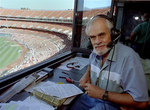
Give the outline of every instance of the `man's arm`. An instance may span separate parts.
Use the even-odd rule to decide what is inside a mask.
[[[130,38],[129,39],[133,42],[134,42],[137,35],[135,32],[132,32]]]
[[[79,86],[83,88],[85,88],[85,83],[91,83],[90,76],[90,67],[89,65],[85,73],[82,77],[79,82],[80,82]]]
[[[147,107],[148,106],[148,102],[138,102],[134,101],[131,95],[126,93],[119,94],[119,93],[108,92],[108,101],[113,102],[122,106],[129,107],[138,108],[142,109]]]
[[[121,106],[135,108],[140,108],[142,109],[147,107],[148,106],[148,102],[138,102],[134,101],[130,94],[124,93],[120,93],[108,92],[108,101],[115,103]],[[102,99],[102,97],[105,92],[105,90],[101,89],[98,87],[91,84],[86,83],[85,86],[86,86],[85,89],[86,90],[88,95],[93,98],[97,98]]]

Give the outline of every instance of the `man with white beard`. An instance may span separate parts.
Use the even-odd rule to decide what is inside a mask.
[[[117,43],[108,48],[108,44],[114,40],[115,35],[116,31],[115,31],[113,23],[110,18],[104,15],[97,15],[87,23],[86,29],[86,33],[89,37],[93,46],[93,51],[90,56],[89,59],[89,65],[86,72],[80,80],[80,82],[79,86],[81,86],[86,92],[80,96],[79,97],[76,101],[71,110],[104,110],[102,109],[112,110],[125,109],[129,108],[131,109],[138,108],[142,109],[147,107],[149,98],[148,97],[148,91],[145,77],[141,62],[139,57],[137,53],[134,52],[131,48],[124,45],[120,43]]]

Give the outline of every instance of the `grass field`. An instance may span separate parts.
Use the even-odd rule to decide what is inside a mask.
[[[22,54],[17,51],[22,50],[21,46],[13,42],[7,41],[8,37],[0,37],[0,69],[1,69],[7,66],[17,59],[17,58]]]

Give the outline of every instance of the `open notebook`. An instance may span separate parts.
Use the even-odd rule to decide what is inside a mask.
[[[73,84],[53,84],[52,86],[50,82],[49,84],[49,81],[43,85],[41,85],[41,86],[34,89],[33,93],[37,98],[42,100],[52,105],[57,107],[63,104],[63,103],[68,104],[73,100],[71,99],[74,99],[76,95],[84,93],[78,88],[78,87]]]

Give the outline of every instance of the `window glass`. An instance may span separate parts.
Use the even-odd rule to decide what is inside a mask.
[[[26,68],[35,64],[37,64],[47,59],[63,53],[70,50],[72,45],[72,28],[74,4],[74,0],[0,0],[0,27],[1,25],[0,32],[0,77],[2,77],[19,70]]]
[[[81,12],[83,12],[82,19],[82,24],[81,39],[81,43],[80,47],[83,48],[91,48],[89,39],[88,38],[86,34],[85,33],[85,27],[88,20],[89,20],[96,15],[100,14],[104,14],[106,15],[110,13],[111,0],[83,0],[85,1],[80,0],[83,1],[78,4],[80,4],[77,10],[79,12],[83,11]]]

